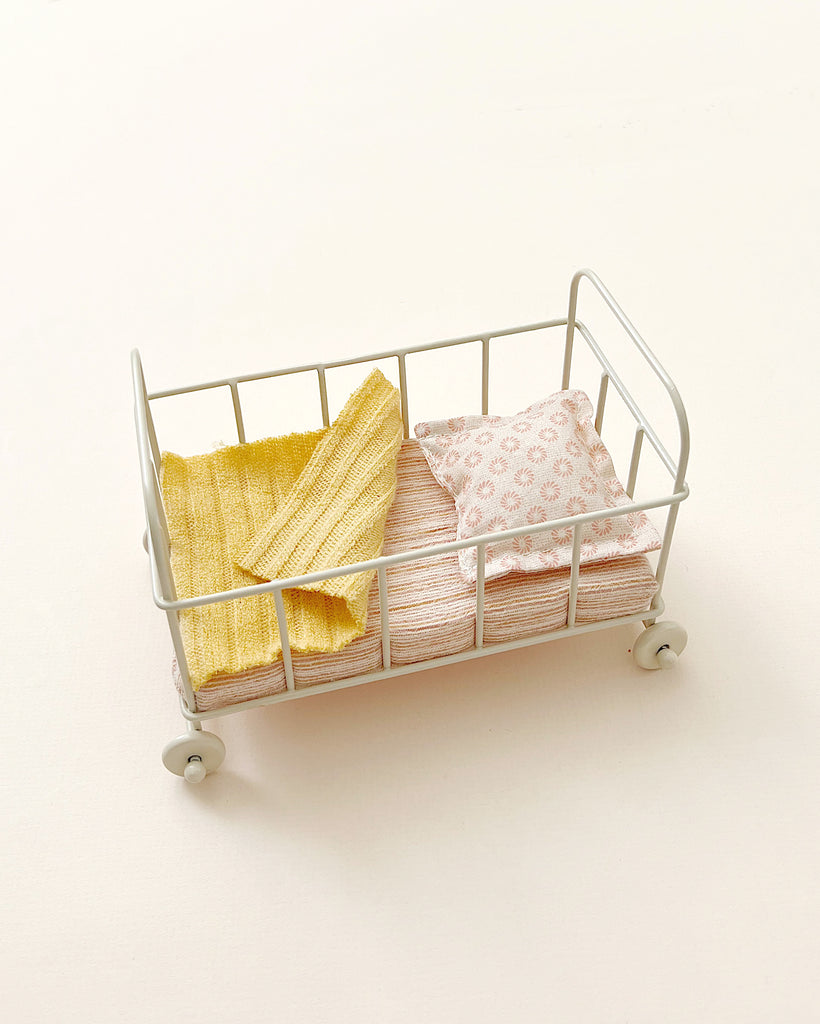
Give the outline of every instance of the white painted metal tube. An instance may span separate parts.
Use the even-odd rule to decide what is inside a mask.
[[[379,597],[383,668],[387,671],[391,666],[390,638],[389,629],[389,609],[387,579],[385,567],[380,567],[377,572]]]
[[[184,692],[186,704],[192,710],[196,710],[196,696],[190,681],[190,674],[184,644],[181,633],[178,612],[168,611],[166,614],[178,668]]]
[[[486,543],[478,543],[477,548],[477,569],[476,592],[476,615],[475,642],[476,648],[483,648],[485,591],[486,549]]]
[[[168,596],[172,602],[177,598],[170,560],[170,542],[159,480],[159,450],[156,441],[140,356],[136,349],[130,354],[134,389],[136,434],[146,520],[146,531],[152,587],[155,598],[158,592]],[[191,684],[185,649],[180,630],[178,609],[170,607],[165,610],[182,683],[185,701],[191,710],[196,709],[196,699]]]
[[[601,377],[594,424],[596,432],[601,436],[608,385],[609,379],[608,373],[604,373]]]
[[[490,336],[481,339],[482,343],[482,383],[481,406],[482,415],[487,415],[489,408],[489,382],[490,360]]]
[[[159,468],[161,461],[161,455],[156,436],[155,428],[141,362],[138,352],[134,350],[131,361],[135,360],[135,372],[139,380],[139,392],[142,398],[140,405],[140,411],[144,418],[152,457],[155,467]]]
[[[159,591],[166,599],[175,600],[176,594],[170,563],[169,534],[162,501],[159,480],[159,466],[155,464],[152,454],[152,446],[149,441],[149,411],[144,389],[139,385],[143,374],[138,350],[132,350],[132,370],[134,379],[135,417],[138,451],[152,575],[152,584],[159,586]]]
[[[634,439],[627,483],[625,490],[630,499],[634,497],[635,488],[644,432],[642,427],[638,426],[636,429]]]
[[[158,607],[165,609],[190,608],[273,592],[278,589],[304,586],[339,576],[391,566],[456,551],[482,543],[492,543],[541,532],[548,529],[556,529],[581,525],[616,514],[620,515],[662,507],[683,501],[688,496],[688,487],[684,484],[684,491],[657,499],[582,514],[540,524],[526,525],[513,529],[394,554],[367,561],[315,572],[282,580],[278,580],[192,598],[168,601],[154,588],[154,600]]]
[[[229,384],[233,405],[239,443],[241,444],[245,443],[246,438],[240,400],[239,398],[237,380],[232,380]]]
[[[196,707],[196,701],[195,694],[190,682],[190,674],[184,644],[182,639],[179,620],[180,612],[173,610],[167,610],[166,615],[181,681],[187,706],[194,711]],[[156,571],[151,533],[147,530],[146,537],[148,546],[149,562],[153,584]]]
[[[148,396],[149,400],[171,397],[183,394],[229,385],[232,380],[241,383],[311,371],[349,366],[392,358],[394,357],[482,341],[487,336],[493,338],[564,326],[567,322],[564,317],[540,322],[499,329],[488,332],[435,342],[403,347],[340,360],[302,365],[221,379],[152,392]]]
[[[690,443],[688,421],[684,406],[676,387],[665,369],[637,331],[620,306],[598,276],[591,270],[587,268],[577,271],[572,280],[570,291],[569,322],[574,324],[577,305],[577,295],[580,282],[584,277],[589,280],[665,387],[672,401],[677,417],[681,439],[681,445],[675,484],[676,493],[683,487],[688,460]],[[652,435],[646,430],[647,435],[652,441]]]
[[[577,285],[573,279],[570,290],[569,304],[562,375],[562,390],[569,389],[572,360],[574,337],[574,332],[576,321],[578,290]]]
[[[406,440],[410,435],[406,367],[405,354],[401,353],[398,357],[400,389],[401,410],[403,426],[403,435]]]
[[[571,291],[575,296],[577,304],[578,288],[581,280],[585,278],[589,280],[601,296],[618,321],[625,330],[655,372],[667,387],[674,388],[674,384],[666,371],[646,344],[620,306],[595,272],[588,268],[584,268],[577,271],[572,278]]]
[[[347,688],[361,684],[446,666],[496,653],[501,653],[571,636],[641,621],[649,617],[656,617],[663,613],[663,602],[657,597],[649,609],[623,616],[568,627],[512,641],[496,643],[480,648],[472,647],[460,653],[430,659],[408,665],[393,666],[390,670],[370,673],[278,693],[209,711],[190,713],[180,701],[182,716],[189,720],[202,721],[236,713],[250,708],[269,705],[316,694]]]
[[[323,425],[326,427],[330,425],[326,379],[324,367],[317,367],[318,380],[319,384],[321,412]]]
[[[677,481],[680,475],[679,467],[669,454],[632,396],[613,367],[583,323],[578,320],[575,327],[587,343],[593,353],[601,364],[618,393],[637,422],[644,432],[666,468]],[[688,434],[687,436],[687,455],[688,453]]]
[[[568,617],[567,622],[568,628],[574,627],[576,618],[577,595],[580,564],[581,532],[580,527],[576,525],[573,529],[572,549],[571,558],[571,568],[568,603]]]
[[[655,576],[659,586],[662,587],[665,576],[675,526],[678,512],[678,505],[672,505],[669,510],[661,548],[658,560]]]
[[[287,622],[281,588],[273,591],[274,600],[277,622],[282,646],[283,662],[288,691],[295,692],[295,685]]]

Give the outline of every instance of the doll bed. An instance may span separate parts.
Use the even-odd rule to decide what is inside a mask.
[[[398,667],[418,664],[434,656],[455,655],[474,647],[476,631],[476,586],[466,581],[459,570],[457,554],[452,552],[426,560],[398,564],[386,570],[391,662]],[[486,582],[484,613],[484,642],[486,646],[521,639],[565,627],[568,618],[570,569],[512,574]],[[396,497],[386,523],[384,553],[388,555],[456,540],[457,514],[453,500],[436,482],[416,440],[404,440],[399,455]],[[659,586],[645,556],[630,556],[580,566],[576,610],[576,623],[599,621],[647,609]],[[369,595],[368,626],[365,634],[336,653],[291,655],[296,690],[379,671],[383,664],[378,588],[374,586]],[[210,711],[288,691],[283,661],[218,677],[195,693],[197,711]],[[179,670],[175,665],[174,679],[181,697],[185,696]]]
[[[170,771],[196,783],[220,765],[226,751],[218,736],[201,728],[204,721],[237,711],[430,668],[593,630],[642,622],[646,628],[633,645],[633,657],[642,668],[671,668],[686,643],[686,632],[675,623],[657,620],[664,608],[661,592],[680,503],[689,495],[685,477],[689,446],[687,416],[675,385],[602,282],[592,271],[582,270],[572,277],[568,315],[564,318],[342,360],[230,378],[149,394],[138,351],[131,353],[139,459],[147,526],[144,543],[149,553],[154,602],[166,613],[174,649],[176,685],[188,731],[165,746],[162,759]],[[169,532],[159,484],[161,459],[150,403],[204,389],[228,389],[233,406],[239,443],[246,442],[240,391],[244,382],[303,373],[316,376],[323,424],[330,424],[326,371],[386,359],[397,360],[404,439],[399,459],[397,495],[387,523],[382,556],[368,561],[183,600],[176,593],[171,565]],[[634,440],[625,487],[630,503],[619,508],[618,515],[657,510],[665,512],[662,542],[653,567],[645,556],[629,556],[581,565],[581,532],[613,510],[583,513],[456,541],[457,514],[451,497],[436,483],[410,431],[406,356],[454,346],[473,346],[481,358],[481,413],[488,414],[490,355],[494,340],[552,328],[564,332],[562,391],[570,389],[574,344],[580,337],[601,368],[594,429],[601,434],[608,393],[618,397],[635,421]],[[273,664],[214,679],[195,693],[188,672],[179,616],[185,609],[261,595],[273,595],[277,625],[282,641],[282,659]],[[366,633],[337,653],[301,654],[291,651],[282,591],[365,570],[374,570]],[[580,281],[588,280],[665,389],[677,422],[679,449],[674,459],[611,361],[576,312]],[[572,554],[570,567],[484,579],[488,546],[549,530],[571,530]],[[650,446],[673,482],[672,486],[639,501],[633,497],[643,449]],[[459,571],[458,552],[474,547],[477,582],[467,583]]]

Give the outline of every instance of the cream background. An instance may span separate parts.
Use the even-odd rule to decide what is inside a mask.
[[[816,646],[816,413],[818,290],[817,5],[801,3],[543,4],[199,1],[6,0],[0,9],[3,555],[1,988],[5,1019],[16,1022],[543,1022],[800,1022],[818,1019],[820,707]],[[600,272],[679,384],[692,424],[691,500],[683,507],[666,589],[669,614],[690,629],[690,648],[672,678],[633,670],[630,631],[605,633],[223,719],[214,726],[229,747],[225,769],[196,789],[164,772],[158,751],[181,727],[170,682],[165,624],[148,595],[128,374],[128,349],[139,344],[153,388],[562,315],[571,271],[585,264]],[[279,399],[275,415],[296,427],[306,408],[295,393]],[[451,382],[429,378],[419,389],[434,404]]]

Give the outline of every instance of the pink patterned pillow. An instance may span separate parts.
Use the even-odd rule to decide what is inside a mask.
[[[436,480],[454,497],[459,520],[458,539],[462,539],[583,513],[626,505],[632,502],[616,477],[611,457],[594,428],[591,402],[582,390],[568,390],[557,393],[513,416],[471,416],[418,424],[414,430]],[[487,579],[515,571],[537,571],[571,565],[572,530],[566,527],[487,546],[485,575]],[[644,513],[595,520],[581,530],[581,564],[659,549],[660,537]],[[459,551],[460,569],[471,582],[477,578],[477,548]]]

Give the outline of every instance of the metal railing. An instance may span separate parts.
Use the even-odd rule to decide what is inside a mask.
[[[660,596],[679,505],[688,495],[685,474],[689,452],[689,432],[684,406],[673,382],[599,278],[591,270],[580,270],[572,278],[568,317],[338,360],[227,378],[148,394],[138,350],[132,352],[135,411],[154,601],[167,615],[184,691],[183,714],[195,722],[249,707],[409,672],[590,630],[657,616],[664,607]],[[169,533],[161,496],[159,451],[150,405],[151,401],[224,386],[230,390],[239,443],[246,441],[239,384],[293,374],[316,373],[323,424],[329,426],[326,370],[395,358],[398,364],[404,438],[409,437],[409,405],[406,368],[406,356],[470,343],[481,345],[481,411],[488,413],[491,344],[493,339],[567,326],[561,388],[568,389],[576,331],[603,368],[594,423],[600,434],[610,383],[636,421],[636,427],[626,487],[627,496],[633,497],[645,437],[674,481],[672,491],[657,498],[411,550],[303,575],[190,598],[177,598],[171,566]],[[233,601],[272,593],[282,645],[286,692],[242,702],[211,712],[196,711],[196,697],[190,682],[179,620],[180,612],[213,603]],[[381,625],[382,670],[297,690],[282,591],[353,573],[373,570],[376,574]],[[387,570],[398,565],[472,547],[476,549],[475,646],[471,650],[409,666],[391,665]],[[572,536],[567,627],[518,640],[484,646],[485,574],[487,545],[558,529],[570,529]],[[658,591],[649,608],[631,615],[582,624],[576,623],[582,528],[598,519],[619,517],[665,507],[669,509],[656,570]],[[672,458],[612,364],[585,325],[576,318],[579,284],[585,278],[593,285],[668,392],[676,414],[681,439],[677,462]]]

